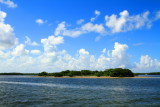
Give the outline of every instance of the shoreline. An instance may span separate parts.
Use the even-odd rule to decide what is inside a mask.
[[[102,78],[106,79],[104,78],[109,79],[123,78],[160,78],[160,77],[148,77],[146,76],[147,77],[143,76],[127,77],[115,77],[103,76],[99,77],[95,76],[75,76],[71,77],[67,76],[58,77],[52,76],[32,76],[35,77],[40,77],[53,78],[97,78],[104,79]]]

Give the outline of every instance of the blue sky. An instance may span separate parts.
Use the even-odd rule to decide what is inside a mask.
[[[128,68],[136,72],[155,72],[160,70],[160,49],[159,51],[160,44],[160,36],[159,38],[160,30],[160,1],[158,0],[111,0],[81,0],[77,1],[73,0],[23,0],[0,0],[0,50],[0,72],[39,72],[43,71],[52,72],[56,72],[67,69],[74,70],[88,69],[95,70],[103,70],[109,68],[115,68],[117,67]]]

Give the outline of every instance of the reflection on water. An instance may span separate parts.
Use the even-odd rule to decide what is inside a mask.
[[[160,78],[143,78],[121,79],[97,79],[89,78],[91,79],[69,78],[43,78],[24,76],[0,76],[0,106],[5,107],[9,107],[13,106],[17,107],[28,106],[33,106],[37,107],[50,106],[64,107],[68,106],[70,107],[81,106],[94,107],[101,106],[99,107],[126,106],[145,106],[143,107],[149,106],[147,107],[154,106],[159,106],[160,102],[160,88],[159,90],[160,84]]]

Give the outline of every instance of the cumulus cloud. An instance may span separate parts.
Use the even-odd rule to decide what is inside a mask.
[[[18,40],[15,36],[13,31],[15,30],[10,26],[12,25],[6,24],[4,23],[6,22],[4,22],[7,15],[8,14],[2,11],[0,11],[0,49],[5,49],[10,48],[17,44],[18,42]]]
[[[0,3],[7,5],[9,8],[16,8],[17,6],[18,5],[13,2],[14,1],[8,0],[0,0]]]
[[[81,49],[78,51],[80,55],[89,55],[89,52],[82,48],[83,49]]]
[[[130,57],[126,52],[127,48],[128,50],[128,45],[124,44],[119,44],[121,43],[116,42],[114,46],[114,50],[112,50],[111,57],[112,61],[112,65],[115,66],[125,68],[125,67],[129,67],[130,63]]]
[[[128,11],[126,10],[123,11],[119,13],[119,18],[117,15],[113,14],[110,16],[107,15],[105,16],[106,26],[111,29],[111,33],[125,32],[128,31],[135,29],[138,29],[145,26],[148,27],[146,26],[150,26],[150,20],[148,19],[149,11],[143,12],[145,13],[130,16]]]
[[[39,44],[38,43],[34,41],[32,42],[30,38],[27,36],[25,36],[26,39],[25,44],[32,46],[38,46]]]
[[[133,70],[136,72],[159,72],[160,66],[160,61],[156,60],[158,59],[153,59],[148,55],[144,55],[146,56],[141,56],[140,61],[139,63],[135,63],[135,68]]]
[[[35,22],[40,25],[46,23],[41,19],[36,19]]]
[[[64,38],[60,36],[55,37],[57,36],[50,36],[47,38],[41,39],[41,43],[45,46],[44,47],[45,52],[51,52],[55,50],[56,50],[56,45],[62,44],[64,42]]]
[[[86,69],[95,70],[103,70],[112,67],[112,68],[117,67],[127,67],[129,63],[124,63],[124,60],[130,60],[124,56],[127,55],[125,52],[126,51],[128,47],[124,44],[115,43],[115,48],[111,54],[113,55],[109,56],[105,56],[104,54],[99,56],[97,59],[94,55],[90,55],[90,53],[84,49],[83,48],[77,51],[76,57],[74,57],[70,55],[65,51],[66,52],[59,52],[55,51],[51,53],[47,54],[45,54],[45,58],[43,55],[43,63],[52,63],[52,66],[59,68],[59,70],[67,70],[65,69],[76,70]],[[115,53],[116,52],[118,52],[119,56]],[[128,62],[130,61],[125,61]]]
[[[81,27],[82,31],[92,32],[96,32],[101,34],[105,33],[105,29],[102,24],[95,24],[91,23],[87,23],[85,24]]]
[[[26,50],[24,45],[22,44],[18,45],[15,49],[13,49],[12,55],[16,56],[20,56],[27,55],[29,52],[29,50]]]

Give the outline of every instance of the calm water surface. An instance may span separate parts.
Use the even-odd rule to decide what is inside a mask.
[[[143,78],[121,79],[91,79],[69,78],[43,78],[27,76],[0,76],[0,107],[56,107],[110,107],[136,107],[134,106],[141,107],[156,107],[160,106],[160,78]]]

